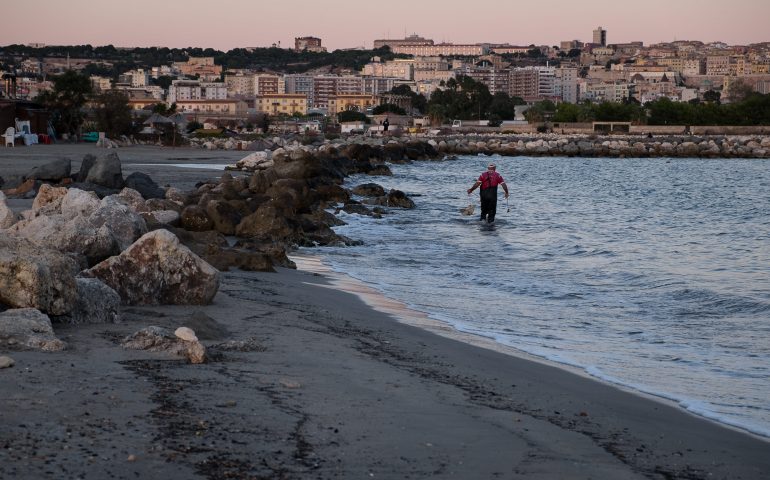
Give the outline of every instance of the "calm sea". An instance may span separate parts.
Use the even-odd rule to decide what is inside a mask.
[[[333,269],[359,279],[379,291],[462,331],[477,334],[550,361],[579,368],[599,379],[672,400],[696,414],[770,438],[770,160],[608,159],[493,157],[512,192],[509,210],[500,193],[496,226],[492,231],[481,227],[476,218],[460,215],[460,209],[478,201],[464,193],[491,159],[471,156],[443,162],[423,162],[393,167],[394,177],[353,177],[345,183],[350,186],[372,181],[407,192],[417,203],[416,210],[394,211],[381,220],[342,214],[347,224],[337,232],[365,242],[361,247],[313,249]]]

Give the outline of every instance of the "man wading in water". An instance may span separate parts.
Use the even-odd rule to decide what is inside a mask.
[[[486,172],[482,173],[479,178],[468,191],[469,196],[476,188],[480,186],[481,212],[481,221],[485,220],[489,223],[494,222],[496,212],[497,200],[497,186],[501,184],[505,194],[505,198],[509,198],[509,192],[504,180],[500,174],[496,172],[496,164],[490,163]]]

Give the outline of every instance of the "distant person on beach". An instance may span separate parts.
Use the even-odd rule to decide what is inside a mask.
[[[496,166],[493,162],[488,165],[487,171],[482,173],[472,187],[466,192],[470,195],[480,185],[481,213],[480,221],[494,222],[496,213],[497,199],[497,186],[501,185],[504,191],[505,198],[509,198],[509,191],[502,176],[496,172]]]

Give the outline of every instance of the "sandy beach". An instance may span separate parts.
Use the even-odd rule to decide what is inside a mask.
[[[223,479],[433,478],[620,479],[630,478],[691,479],[761,479],[770,476],[770,442],[692,415],[679,408],[610,386],[574,373],[446,335],[398,321],[399,306],[364,291],[366,298],[341,290],[338,281],[325,274],[302,268],[268,273],[233,271],[222,273],[220,289],[210,306],[123,307],[121,324],[54,327],[58,336],[70,346],[63,352],[1,352],[14,358],[16,366],[0,370],[0,479],[110,478]],[[231,164],[245,153],[140,147],[118,150],[126,172],[145,171],[159,183],[187,189],[218,170],[179,169],[168,165],[185,162]],[[196,366],[160,353],[124,350],[119,340],[149,325],[192,328],[208,349],[210,362]],[[90,146],[0,150],[0,176],[20,173],[63,154],[79,160]],[[298,265],[312,265],[313,258],[300,260]]]

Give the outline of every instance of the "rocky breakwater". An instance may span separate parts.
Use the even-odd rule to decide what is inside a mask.
[[[229,169],[234,173],[227,173],[216,181],[202,183],[185,198],[180,225],[185,232],[179,238],[217,268],[268,269],[273,265],[292,267],[286,253],[296,246],[349,245],[356,241],[334,233],[333,227],[343,224],[332,212],[344,211],[375,216],[382,215],[387,207],[411,208],[415,205],[400,191],[382,192],[375,196],[358,195],[343,187],[344,179],[355,172],[374,176],[391,174],[388,163],[403,162],[413,159],[434,159],[442,156],[427,142],[393,142],[384,144],[368,143],[325,143],[317,146],[295,143],[271,150],[258,151],[248,155]],[[231,238],[230,247],[224,247],[223,240]]]
[[[182,204],[172,199],[182,194],[171,189],[162,189],[146,176],[135,174],[123,179],[119,157],[114,153],[99,158],[86,156],[80,172],[72,175],[67,161],[63,159],[33,170],[0,194],[0,349],[63,350],[67,345],[55,337],[56,324],[114,323],[119,321],[121,305],[206,304],[211,302],[219,286],[218,271],[184,246],[170,230],[179,223]],[[6,195],[34,199],[31,208],[18,215],[6,205]],[[194,349],[196,361],[202,358],[199,349]],[[141,189],[143,193],[125,185]]]
[[[555,156],[578,157],[633,157],[724,158],[770,158],[770,137],[762,136],[651,136],[613,135],[608,136],[543,134],[527,136],[497,135],[473,135],[436,138],[429,141],[437,150],[445,154],[461,155],[466,154],[497,154],[505,156]]]

